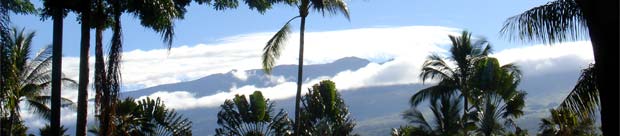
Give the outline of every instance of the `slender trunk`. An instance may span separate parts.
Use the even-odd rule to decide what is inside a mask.
[[[90,0],[82,0],[80,6],[82,11],[81,20],[81,41],[79,75],[78,98],[78,106],[76,128],[76,136],[85,136],[87,127],[87,100],[88,94],[89,72],[89,61],[90,35]]]
[[[8,28],[7,28],[9,21],[8,11],[5,9],[0,9],[0,62],[0,98],[5,99],[6,99],[7,95],[7,91],[5,89],[5,70],[3,66],[7,64],[4,60],[5,55],[6,55],[4,50],[6,45],[7,45],[8,36],[9,36],[8,32]],[[0,101],[0,113],[0,135],[8,135],[8,133],[5,129],[5,114],[5,105],[4,101]]]
[[[304,38],[305,26],[306,16],[301,16],[300,35],[299,57],[298,63],[298,71],[297,90],[296,94],[295,111],[295,135],[300,135],[301,120],[300,119],[300,109],[301,91],[303,76],[303,66],[304,46]]]
[[[53,47],[52,62],[51,95],[51,117],[50,121],[51,131],[50,133],[53,135],[59,135],[60,125],[61,125],[60,120],[60,109],[61,81],[62,51],[63,17],[63,12],[59,5],[61,1],[55,0],[54,2],[56,7],[54,7],[53,16]]]
[[[618,109],[620,108],[618,99],[619,95],[618,80],[619,75],[618,58],[618,37],[618,1],[616,0],[605,1],[589,0],[576,0],[577,3],[584,15],[588,28],[592,44],[595,62],[596,83],[600,94],[601,116],[601,120],[603,131],[603,135],[610,136],[618,136],[618,130],[619,120],[618,117],[619,113]]]
[[[467,126],[466,127],[468,119],[467,113],[468,115],[468,102],[469,102],[467,98],[468,94],[468,92],[464,90],[463,89],[463,93],[464,97],[463,96],[464,102],[463,116],[462,119],[464,121],[460,122],[462,123],[463,130],[463,134],[466,135],[467,135],[468,131],[466,128]]]

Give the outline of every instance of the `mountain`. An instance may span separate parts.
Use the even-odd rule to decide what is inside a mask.
[[[274,67],[271,76],[265,75],[262,69],[247,70],[242,72],[247,75],[247,79],[243,79],[236,76],[237,70],[232,70],[226,73],[220,73],[211,75],[191,81],[161,85],[124,93],[123,96],[136,98],[154,93],[160,91],[186,91],[194,93],[197,96],[203,96],[212,95],[220,91],[227,91],[235,86],[239,86],[253,85],[261,88],[274,86],[278,84],[272,80],[276,77],[283,77],[286,82],[293,82],[297,80],[297,65],[282,65]],[[337,60],[331,63],[324,64],[308,65],[304,65],[304,79],[313,79],[324,76],[333,76],[340,72],[348,70],[354,71],[363,67],[370,63],[370,61],[355,57],[346,57]]]
[[[571,62],[572,58],[559,58],[552,61],[539,61],[515,62],[523,71],[522,81],[519,88],[527,92],[526,100],[525,115],[517,120],[518,125],[528,130],[532,136],[537,132],[540,119],[548,115],[548,109],[556,107],[561,100],[572,89],[579,74],[580,68],[577,62]],[[427,86],[420,84],[398,84],[382,86],[367,86],[344,90],[339,90],[351,113],[351,117],[356,121],[354,132],[363,135],[388,135],[391,129],[407,124],[401,117],[401,112],[409,108],[408,101],[411,95]],[[260,88],[273,87],[283,82],[296,82],[297,70],[297,65],[281,65],[275,67],[271,76],[265,75],[261,69],[241,71],[233,70],[229,72],[210,75],[196,80],[170,84],[161,85],[129,92],[124,92],[122,96],[137,98],[141,96],[146,96],[159,91],[185,91],[193,94],[197,97],[212,96],[220,92],[226,92],[232,88],[250,85]],[[304,77],[306,81],[323,77],[332,77],[343,71],[354,71],[365,67],[372,62],[364,59],[353,57],[346,57],[327,64],[304,65]],[[217,114],[220,106],[212,106],[189,109],[178,109],[177,111],[192,121],[194,134],[203,135],[214,134],[214,130],[217,126]],[[294,118],[294,98],[275,100],[277,109],[283,109],[289,112],[289,117]],[[558,64],[552,68],[546,68],[538,64]],[[285,81],[273,82],[274,78]],[[383,66],[383,63],[376,63]]]
[[[401,119],[400,113],[408,107],[408,98],[417,90],[421,89],[423,85],[415,84],[367,87],[345,90],[340,90],[342,96],[348,106],[352,118],[356,121],[357,125],[354,131],[359,134],[366,135],[388,135],[392,128],[405,124]],[[235,70],[225,73],[220,73],[211,75],[191,81],[169,84],[160,85],[152,87],[129,92],[124,92],[121,96],[137,98],[141,96],[146,96],[159,91],[185,91],[193,93],[196,97],[209,96],[236,86],[240,86],[253,85],[261,88],[274,86],[278,84],[272,81],[271,77],[281,77],[287,82],[292,82],[296,81],[297,73],[297,65],[281,65],[275,67],[271,76],[267,76],[261,69],[248,70],[244,71],[246,75],[245,79],[239,77],[234,74],[240,71]],[[308,80],[326,76],[332,77],[341,72],[349,70],[354,71],[364,67],[370,63],[368,60],[355,57],[346,57],[327,64],[304,65],[304,78]],[[217,113],[220,107],[206,107],[200,108],[177,110],[182,115],[189,118],[193,123],[193,130],[194,134],[214,134],[214,130],[217,126]],[[289,112],[290,118],[294,118],[294,98],[287,98],[289,99],[273,100],[276,104],[276,109],[284,109]]]

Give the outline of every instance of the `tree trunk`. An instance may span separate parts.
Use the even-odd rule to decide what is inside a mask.
[[[300,135],[299,131],[301,126],[300,113],[300,109],[301,91],[303,76],[303,66],[304,46],[304,38],[305,26],[306,16],[301,16],[300,35],[299,57],[298,64],[298,71],[297,90],[296,94],[295,111],[295,135]]]
[[[595,62],[595,71],[597,88],[599,89],[601,106],[601,119],[603,131],[603,135],[610,136],[618,136],[619,113],[618,110],[620,108],[618,104],[619,90],[618,86],[619,68],[617,63],[619,62],[618,46],[618,0],[612,0],[606,1],[598,0],[576,0],[577,4],[579,5],[584,16],[587,24],[592,44]]]
[[[60,6],[60,0],[54,0],[55,5],[53,13],[53,48],[52,61],[51,96],[51,120],[50,118],[51,134],[54,135],[60,135],[59,131],[61,123],[60,122],[60,110],[61,102],[60,104],[61,92],[61,83],[62,49],[62,45],[63,23],[63,12]]]
[[[3,65],[0,65],[0,98],[5,99],[6,99],[5,82],[5,67],[2,67],[7,64],[4,60],[5,55],[4,50],[9,36],[8,31],[9,17],[8,10],[4,9],[0,10],[0,63]],[[0,107],[0,135],[8,135],[8,133],[5,129],[5,116],[4,101],[0,101],[0,105],[4,107]]]
[[[90,35],[90,0],[82,0],[80,5],[81,9],[81,41],[79,75],[78,100],[76,130],[76,136],[85,136],[87,127],[87,99],[88,95],[89,73],[89,61]]]

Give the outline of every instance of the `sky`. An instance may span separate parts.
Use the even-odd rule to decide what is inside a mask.
[[[347,0],[352,20],[348,20],[341,16],[326,16],[316,13],[310,15],[307,24],[305,64],[321,64],[330,62],[343,57],[354,56],[370,60],[374,62],[365,67],[355,71],[343,71],[332,77],[305,80],[303,85],[308,86],[326,78],[334,80],[339,85],[339,90],[367,86],[420,83],[418,77],[420,66],[428,55],[435,53],[445,55],[450,43],[447,35],[458,35],[463,29],[472,32],[476,39],[485,38],[493,45],[495,53],[490,56],[498,57],[501,64],[516,63],[522,67],[525,75],[536,75],[554,71],[569,71],[574,78],[561,79],[563,83],[574,83],[580,71],[592,62],[592,51],[589,41],[580,41],[564,43],[552,46],[508,40],[499,34],[503,21],[530,8],[548,2],[540,0],[512,0],[508,1],[486,0],[355,0]],[[241,71],[261,68],[260,57],[264,45],[275,32],[289,19],[297,13],[296,8],[280,5],[263,14],[249,10],[244,4],[235,10],[215,11],[209,6],[191,3],[184,20],[175,21],[176,34],[172,49],[168,51],[158,34],[139,25],[132,15],[127,14],[123,16],[124,53],[122,66],[124,91],[130,91],[158,85],[192,80],[212,74],[229,72],[234,69]],[[196,96],[184,90],[166,90],[150,96],[164,96],[168,106],[181,109],[217,106],[226,98],[238,93],[250,93],[255,90],[273,91],[264,95],[269,98],[282,99],[291,97],[295,94],[291,92],[277,92],[277,90],[290,90],[296,87],[293,82],[280,82],[276,79],[279,85],[268,88],[257,88],[253,86],[239,86],[215,95],[205,96]],[[63,72],[68,78],[78,79],[79,49],[79,27],[74,14],[69,14],[64,22]],[[33,44],[35,50],[51,43],[52,24],[51,20],[41,22],[38,16],[13,15],[11,19],[14,26],[37,32]],[[572,86],[564,86],[554,90],[527,90],[535,93],[528,96],[527,103],[533,105],[550,105],[559,102],[563,97],[546,98],[556,92],[567,93]],[[296,64],[298,25],[292,25],[293,32],[282,55],[277,64]],[[24,111],[28,126],[39,127],[44,123],[35,116]],[[74,88],[63,92],[62,96],[76,101],[78,95]],[[63,113],[63,123],[73,124],[76,113]],[[534,117],[541,117],[548,111],[543,108],[532,112],[541,112]],[[106,30],[104,43],[106,46],[111,34]],[[252,73],[237,73],[240,79]],[[91,77],[94,58],[90,57]],[[394,60],[384,64],[377,63],[390,59]],[[549,81],[550,86],[561,81]],[[536,83],[523,82],[524,86]],[[91,47],[91,57],[95,49]],[[38,1],[34,1],[37,6],[41,5]]]
[[[339,15],[330,15],[323,17],[321,13],[314,12],[309,15],[306,30],[310,32],[327,31],[360,28],[410,26],[414,25],[433,26],[441,26],[465,29],[471,31],[474,35],[486,37],[498,50],[516,46],[523,46],[521,42],[509,42],[507,38],[502,38],[499,34],[503,21],[534,6],[544,4],[546,0],[509,0],[505,1],[489,0],[460,0],[454,1],[444,0],[347,0],[351,16],[350,21]],[[253,11],[241,3],[237,10],[215,11],[211,6],[192,3],[189,7],[185,19],[175,21],[175,29],[176,33],[174,42],[172,46],[176,47],[185,45],[190,46],[198,44],[216,43],[219,39],[236,35],[260,32],[275,32],[289,19],[297,14],[296,8],[280,4],[264,14]],[[160,35],[151,30],[141,26],[134,16],[129,14],[122,15],[124,50],[129,51],[138,49],[144,50],[164,48],[165,44],[161,40]],[[12,16],[13,27],[24,27],[28,30],[37,32],[34,43],[35,48],[52,44],[52,20],[46,20],[42,22],[38,16],[30,15],[16,15]],[[75,14],[71,13],[64,19],[63,52],[64,56],[79,56],[80,27]],[[106,31],[104,42],[107,46],[112,32]],[[41,7],[40,1],[33,1],[37,7]],[[93,36],[91,43],[94,43],[94,32],[90,32]],[[293,25],[294,32],[300,28]],[[297,20],[292,24],[299,24]],[[95,54],[92,47],[91,54]]]

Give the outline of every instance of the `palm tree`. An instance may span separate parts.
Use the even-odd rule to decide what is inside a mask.
[[[355,125],[355,124],[349,115],[348,109],[340,95],[336,89],[335,83],[329,80],[324,80],[317,84],[313,85],[312,89],[309,89],[309,93],[302,98],[302,104],[300,121],[301,127],[298,132],[298,135],[326,135],[339,136],[356,135],[351,133]]]
[[[458,91],[463,97],[464,104],[463,120],[468,120],[466,115],[471,108],[468,104],[473,98],[471,95],[470,87],[468,87],[469,80],[473,71],[474,63],[478,60],[487,56],[491,51],[491,47],[487,41],[483,39],[472,41],[470,32],[463,31],[460,37],[450,35],[449,37],[452,43],[452,46],[450,50],[451,55],[449,59],[453,61],[457,67],[453,68],[441,57],[435,54],[429,56],[427,60],[424,62],[420,78],[424,81],[431,79],[439,79],[440,81],[437,85],[426,88],[419,91],[411,97],[410,102],[412,106],[416,106],[423,101],[432,98],[436,98],[448,94],[453,94]]]
[[[142,25],[162,34],[163,39],[167,44],[169,50],[171,48],[174,32],[174,20],[178,19],[182,19],[186,11],[185,8],[191,1],[187,0],[162,0],[154,1],[132,0],[128,1],[116,0],[97,0],[95,6],[95,12],[94,16],[98,19],[93,21],[94,26],[96,30],[96,44],[95,83],[97,110],[99,114],[105,116],[100,116],[101,132],[104,134],[110,134],[110,121],[112,121],[114,106],[119,92],[121,83],[120,66],[122,47],[122,33],[120,16],[124,13],[130,13],[138,17]],[[103,56],[102,31],[107,27],[111,27],[113,32],[108,60],[107,69],[104,67]]]
[[[582,70],[582,73],[575,86],[571,92],[568,95],[559,106],[558,109],[564,109],[568,110],[572,114],[576,115],[582,120],[592,119],[593,120],[595,119],[596,111],[600,108],[599,95],[599,91],[596,85],[595,80],[596,78],[594,72],[594,65],[592,64],[587,68]]]
[[[299,11],[299,15],[294,17],[287,21],[283,27],[269,40],[264,48],[262,58],[262,62],[263,68],[266,73],[271,73],[272,68],[275,66],[275,61],[280,55],[283,45],[287,38],[290,31],[290,22],[297,18],[301,18],[300,27],[300,42],[299,49],[298,72],[297,87],[295,109],[295,123],[296,121],[295,129],[297,133],[300,128],[301,124],[299,124],[301,92],[301,88],[303,77],[304,35],[305,31],[306,17],[308,16],[310,9],[313,9],[324,14],[326,13],[331,14],[335,14],[341,12],[349,20],[349,13],[348,8],[344,0],[303,0],[299,1],[295,0],[287,0],[286,2],[289,4],[294,4],[298,7]]]
[[[526,94],[524,91],[516,90],[521,79],[521,73],[518,67],[512,64],[508,64],[501,66],[496,58],[486,57],[487,58],[482,58],[475,63],[474,73],[471,77],[469,84],[472,90],[472,95],[479,99],[474,99],[473,104],[477,110],[477,114],[478,130],[481,133],[487,136],[498,134],[503,134],[504,130],[500,123],[500,119],[504,120],[504,124],[511,125],[511,122],[524,114],[523,107],[525,106],[524,101]]]
[[[540,131],[540,135],[547,136],[561,136],[572,135],[589,136],[598,135],[594,126],[594,121],[589,119],[583,120],[579,119],[576,115],[569,111],[565,109],[550,109],[550,114],[551,112],[550,118],[545,118],[541,120],[539,131]]]
[[[460,124],[464,119],[460,116],[462,109],[460,103],[462,95],[459,96],[451,94],[447,94],[437,98],[432,98],[430,105],[430,109],[433,114],[434,120],[428,120],[423,114],[423,113],[414,107],[405,111],[402,115],[405,120],[414,125],[415,126],[409,127],[401,128],[400,135],[424,135],[428,136],[451,135],[463,135],[462,129],[470,129],[476,126],[470,125],[468,127],[464,127]]]
[[[167,109],[164,103],[159,98],[153,99],[148,97],[137,102],[132,98],[127,98],[124,100],[117,102],[115,114],[116,116],[112,122],[115,129],[112,133],[112,135],[128,136],[133,135],[165,135],[163,136],[172,135],[191,135],[191,122],[189,119],[185,118],[172,109]],[[89,129],[89,133],[101,134],[96,126]]]
[[[53,38],[52,45],[53,43],[52,64],[51,93],[51,114],[50,123],[52,134],[59,134],[60,126],[61,91],[62,70],[62,45],[63,25],[63,21],[65,16],[70,9],[75,9],[77,1],[73,0],[60,1],[56,0],[43,0],[44,9],[43,7],[42,19],[46,19],[51,17],[53,21]]]
[[[244,95],[237,95],[231,100],[227,100],[221,105],[221,109],[218,113],[218,119],[217,124],[221,127],[216,129],[216,135],[236,135],[251,136],[274,135],[290,135],[291,127],[291,123],[286,112],[284,110],[280,110],[277,114],[273,114],[273,110],[274,104],[267,99],[265,99],[260,91],[256,91],[249,96],[249,103]]]
[[[12,12],[18,14],[31,14],[35,12],[34,5],[28,1],[16,0],[4,0],[0,2],[0,64],[8,64],[7,59],[5,57],[7,53],[6,49],[11,46],[7,43],[10,37],[10,13]],[[8,68],[3,65],[0,65],[0,90],[5,90],[6,79],[9,74]],[[9,131],[2,129],[5,123],[5,120],[0,120],[0,135],[8,135]],[[0,110],[0,117],[8,116],[9,112],[2,107]],[[0,93],[0,99],[4,99],[8,94],[4,91]],[[0,100],[0,105],[4,105],[5,101]]]
[[[90,29],[91,25],[90,21],[91,15],[91,7],[92,3],[91,0],[80,0],[80,2],[77,10],[80,14],[81,32],[80,58],[79,71],[78,101],[78,107],[76,123],[76,135],[81,136],[87,135],[86,134],[87,114],[88,110],[87,105],[88,94],[89,74],[89,61],[90,36]]]
[[[571,40],[583,39],[585,37],[589,36],[592,44],[596,70],[594,73],[597,78],[595,79],[597,86],[600,91],[601,110],[600,110],[604,133],[608,133],[608,135],[617,135],[616,128],[611,127],[618,125],[617,115],[618,115],[618,70],[618,43],[617,39],[618,21],[618,1],[602,1],[580,0],[555,0],[545,4],[528,10],[523,13],[510,18],[505,22],[501,32],[505,34],[509,33],[520,40],[532,42],[555,43]]]
[[[35,34],[35,32],[25,33],[23,28],[21,31],[14,27],[11,32],[12,36],[9,38],[7,44],[13,45],[5,51],[7,51],[5,64],[9,70],[9,72],[6,78],[7,83],[3,91],[7,94],[3,100],[5,102],[2,106],[8,110],[9,114],[7,117],[9,122],[8,125],[20,123],[20,117],[19,113],[20,109],[20,102],[25,101],[31,111],[39,115],[44,118],[49,119],[51,115],[50,109],[47,105],[49,104],[50,96],[48,96],[42,91],[48,89],[50,84],[50,71],[49,66],[51,62],[51,49],[49,45],[33,56],[35,57],[30,60],[30,54],[31,42]],[[73,102],[62,97],[62,107],[66,107],[73,106]],[[66,82],[64,83],[75,84],[75,81],[65,78],[61,79]]]

